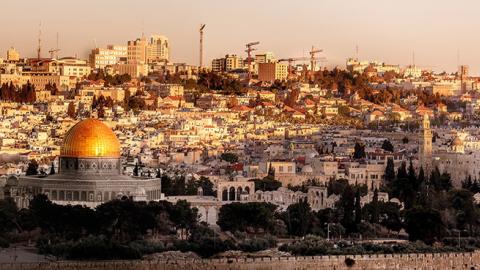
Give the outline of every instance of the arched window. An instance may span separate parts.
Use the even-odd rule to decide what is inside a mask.
[[[230,201],[234,201],[235,199],[235,189],[234,187],[230,187],[229,194],[229,199]]]
[[[226,188],[224,188],[222,192],[222,201],[228,201],[228,192]]]
[[[240,196],[241,196],[243,189],[242,191],[242,187],[238,187],[237,189],[237,193],[236,200],[240,201]]]

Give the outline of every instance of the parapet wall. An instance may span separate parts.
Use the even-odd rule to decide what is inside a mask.
[[[465,270],[480,269],[480,251],[476,251],[471,253],[449,253],[427,254],[399,254],[340,256],[283,257],[277,258],[219,259],[202,259],[159,261],[109,261],[87,262],[76,262],[66,261],[46,263],[32,263],[0,264],[0,270],[62,270],[66,269],[73,270],[179,270],[209,270],[213,269],[220,270],[288,270],[292,269],[303,270],[315,270],[313,269],[328,270],[332,269],[339,270],[347,270],[406,269],[428,270],[437,269],[463,269]],[[351,258],[356,262],[349,268],[345,263],[345,258]]]

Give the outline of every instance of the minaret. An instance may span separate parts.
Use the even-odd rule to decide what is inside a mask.
[[[426,112],[423,116],[421,131],[421,134],[419,144],[419,158],[420,164],[424,169],[426,171],[431,168],[430,167],[432,159],[432,132],[430,126],[430,122],[429,117],[427,113]]]

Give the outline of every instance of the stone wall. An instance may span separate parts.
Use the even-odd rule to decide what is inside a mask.
[[[0,264],[0,270],[84,270],[176,270],[178,269],[187,270],[289,270],[293,269],[298,270],[331,269],[340,270],[348,270],[405,269],[427,270],[439,269],[463,269],[465,270],[480,269],[480,250],[472,253],[425,254],[377,255],[333,256],[293,257],[272,258],[228,259],[181,260],[171,261],[110,261],[88,262],[68,262],[34,263]],[[354,266],[348,267],[345,263],[345,258],[350,258],[355,261]]]

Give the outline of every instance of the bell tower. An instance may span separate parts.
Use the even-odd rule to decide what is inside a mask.
[[[426,112],[423,116],[421,131],[419,145],[419,158],[420,164],[425,170],[429,168],[430,168],[430,164],[432,160],[432,132],[430,126],[430,121],[429,117],[427,113]]]

